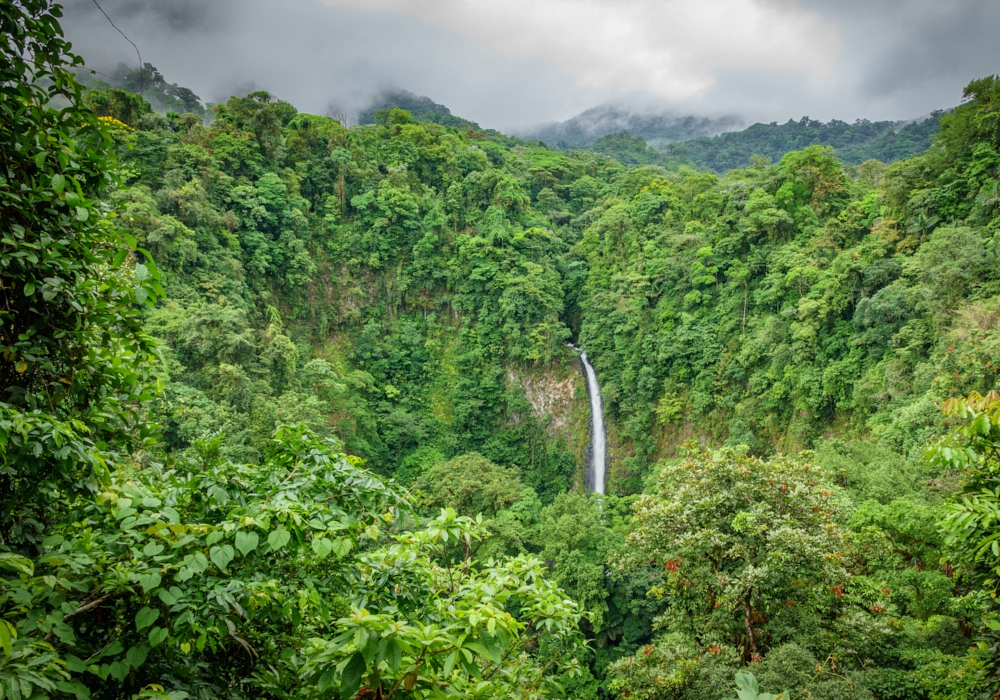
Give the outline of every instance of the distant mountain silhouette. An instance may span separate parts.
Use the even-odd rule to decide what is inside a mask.
[[[602,137],[624,131],[635,137],[640,137],[653,147],[741,129],[745,124],[739,116],[728,116],[716,118],[692,116],[682,116],[670,113],[658,114],[644,114],[631,112],[623,108],[612,106],[600,106],[588,110],[566,121],[547,124],[523,130],[515,134],[521,138],[541,141],[558,148],[581,148],[589,146]]]
[[[551,148],[594,150],[627,164],[654,164],[672,168],[684,162],[721,173],[749,165],[751,156],[762,155],[776,162],[786,153],[814,145],[833,146],[841,159],[849,163],[860,163],[870,158],[891,162],[923,152],[930,146],[943,111],[922,119],[906,121],[878,121],[858,120],[851,124],[836,119],[825,123],[805,117],[784,123],[754,124],[746,129],[738,116],[714,118],[665,114],[638,114],[620,107],[603,106],[588,110],[564,122],[551,123],[516,133],[519,138],[544,142]],[[409,110],[417,121],[438,123],[459,128],[482,130],[477,123],[456,116],[445,106],[405,90],[396,89],[382,93],[358,115],[360,124],[374,123],[377,111],[396,107]]]
[[[369,105],[358,114],[358,124],[375,124],[375,116],[378,111],[395,108],[399,108],[409,111],[418,122],[432,122],[459,128],[471,128],[479,130],[480,126],[476,123],[453,115],[448,107],[435,102],[427,97],[418,95],[402,89],[392,89],[379,94]]]

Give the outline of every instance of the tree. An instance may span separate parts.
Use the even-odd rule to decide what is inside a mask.
[[[416,480],[414,487],[424,493],[423,504],[431,509],[452,508],[462,514],[492,517],[518,500],[524,488],[517,470],[500,466],[477,453],[469,453],[432,466],[427,472]]]
[[[981,650],[988,653],[990,687],[996,689],[1000,684],[1000,622],[996,602],[1000,578],[1000,394],[992,390],[984,396],[975,391],[964,397],[955,397],[944,402],[942,409],[946,415],[960,422],[954,430],[931,447],[925,456],[932,462],[959,471],[965,476],[962,492],[946,505],[943,523],[947,544],[953,549],[955,562],[978,588],[973,595],[982,611],[980,631],[984,641],[980,642]]]
[[[5,620],[18,632],[7,672],[45,691],[45,678],[32,677],[30,668],[51,653],[59,660],[55,680],[63,691],[85,697],[88,689],[102,697],[124,691],[135,692],[152,682],[188,692],[200,686],[216,692],[248,675],[240,655],[274,664],[282,643],[292,643],[308,630],[315,635],[349,609],[350,585],[359,546],[388,521],[401,502],[401,495],[305,430],[284,428],[276,433],[265,461],[255,465],[233,464],[220,459],[221,436],[199,441],[192,456],[169,469],[156,464],[120,477],[114,474],[95,499],[82,503],[75,514],[54,526],[34,563],[7,555],[0,560],[13,573],[3,579],[4,605],[12,607]]]
[[[576,493],[567,492],[557,496],[552,504],[542,511],[538,540],[542,547],[541,556],[551,567],[553,579],[589,612],[594,632],[601,632],[605,614],[608,610],[606,581],[607,559],[611,556],[612,534],[602,523],[599,507],[595,499]]]
[[[655,566],[667,571],[666,582],[652,591],[667,600],[667,629],[719,640],[742,648],[744,662],[763,657],[785,618],[794,618],[802,606],[810,607],[817,598],[830,598],[829,588],[844,584],[847,575],[838,559],[842,536],[834,521],[836,507],[830,502],[831,490],[824,487],[824,474],[804,457],[796,458],[777,456],[767,460],[749,456],[744,449],[727,448],[717,452],[693,454],[661,469],[649,493],[640,497],[635,506],[635,531],[629,535],[620,562],[626,571]]]
[[[197,440],[189,451],[158,464],[147,417],[154,344],[142,330],[141,306],[163,295],[152,260],[129,236],[116,231],[97,200],[113,188],[114,144],[108,130],[133,128],[90,111],[68,67],[56,7],[43,0],[27,0],[1,7],[0,144],[5,169],[0,180],[2,293],[0,431],[4,508],[0,548],[0,694],[4,697],[245,697],[251,677],[279,696],[325,694],[331,681],[347,699],[364,683],[378,688],[382,661],[403,675],[391,681],[409,697],[440,693],[446,687],[533,697],[553,687],[560,673],[573,670],[580,612],[558,587],[544,579],[542,562],[528,558],[440,566],[436,543],[475,540],[481,527],[448,511],[424,531],[402,534],[394,547],[382,547],[382,532],[406,506],[400,493],[304,428],[280,428],[259,463],[238,465],[222,459],[224,439],[218,435]],[[259,93],[220,110],[219,121],[248,128],[269,159],[281,157],[281,129],[295,112]],[[295,347],[274,323],[262,356],[283,388],[298,374]],[[212,362],[230,351],[235,362],[255,353],[241,337],[203,337]],[[391,641],[359,648],[373,618],[399,633]],[[325,645],[349,654],[346,664],[329,666],[320,655],[295,654]],[[217,370],[246,379],[241,366],[218,364]],[[267,671],[294,668],[271,683]],[[189,338],[193,351],[206,352],[197,338]],[[353,627],[351,610],[366,621]],[[190,221],[202,237],[204,221]]]

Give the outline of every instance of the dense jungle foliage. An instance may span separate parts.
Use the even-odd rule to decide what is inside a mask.
[[[210,112],[158,113],[142,96],[121,88],[84,91],[49,0],[0,4],[0,268],[2,515],[0,534],[0,698],[534,698],[766,698],[987,699],[1000,691],[1000,623],[994,601],[1000,576],[1000,273],[996,264],[1000,213],[1000,79],[975,80],[927,153],[893,164],[844,165],[831,148],[812,146],[719,175],[682,166],[627,165],[596,152],[563,153],[461,124],[422,123],[402,109],[379,110],[373,124],[348,128],[261,93],[231,99]],[[599,503],[581,489],[587,403],[571,341],[587,349],[601,382],[610,433],[610,494]]]
[[[585,146],[588,150],[605,155],[627,165],[656,165],[676,171],[682,164],[710,170],[720,175],[735,169],[744,169],[763,158],[778,162],[787,153],[813,146],[829,146],[835,148],[837,158],[844,163],[858,165],[872,159],[888,164],[923,153],[931,146],[934,135],[938,133],[941,113],[935,113],[929,118],[901,126],[897,123],[859,121],[852,125],[835,120],[826,124],[807,118],[782,124],[756,124],[744,130],[654,146],[648,144],[642,136],[625,130],[599,137]]]
[[[943,111],[936,111],[926,118],[909,122],[857,120],[853,125],[836,119],[825,123],[805,117],[784,123],[756,124],[741,130],[731,130],[739,122],[730,116],[717,119],[671,116],[645,117],[606,107],[589,110],[569,121],[529,130],[524,138],[561,151],[585,150],[606,155],[626,165],[656,165],[675,171],[682,165],[709,170],[721,175],[730,170],[747,168],[754,158],[764,157],[778,162],[786,153],[817,145],[834,147],[839,160],[855,166],[872,159],[890,163],[920,154],[929,149],[939,129]],[[390,91],[379,96],[373,106],[361,112],[360,124],[373,123],[376,110],[397,107],[409,111],[418,122],[430,121],[451,126],[481,128],[476,124],[454,116],[446,107],[404,91]],[[700,136],[698,132],[718,134],[714,136]]]
[[[938,111],[926,118],[906,123],[896,122],[859,120],[851,124],[836,119],[826,123],[806,117],[781,124],[755,124],[743,130],[662,145],[660,149],[665,155],[681,158],[699,167],[712,170],[719,174],[750,165],[752,156],[762,155],[778,162],[786,153],[815,145],[831,146],[836,149],[838,158],[846,163],[859,164],[871,159],[889,163],[921,154],[931,146],[933,136],[938,133],[942,112]]]

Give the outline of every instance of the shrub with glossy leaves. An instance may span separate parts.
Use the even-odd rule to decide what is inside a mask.
[[[142,330],[136,305],[162,293],[151,258],[134,254],[135,240],[116,231],[98,200],[113,185],[114,145],[109,133],[86,103],[69,69],[81,60],[69,54],[58,23],[59,9],[47,0],[22,0],[0,6],[0,216],[0,459],[0,498],[4,499],[0,535],[7,546],[31,542],[42,528],[47,501],[62,490],[90,489],[92,472],[105,479],[108,469],[97,445],[131,446],[151,435],[138,402],[150,395],[148,375],[153,350],[151,341]]]

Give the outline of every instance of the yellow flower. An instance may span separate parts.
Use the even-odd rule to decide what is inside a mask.
[[[135,129],[114,117],[110,116],[99,116],[98,119],[105,126],[117,128],[121,130],[133,132]]]

